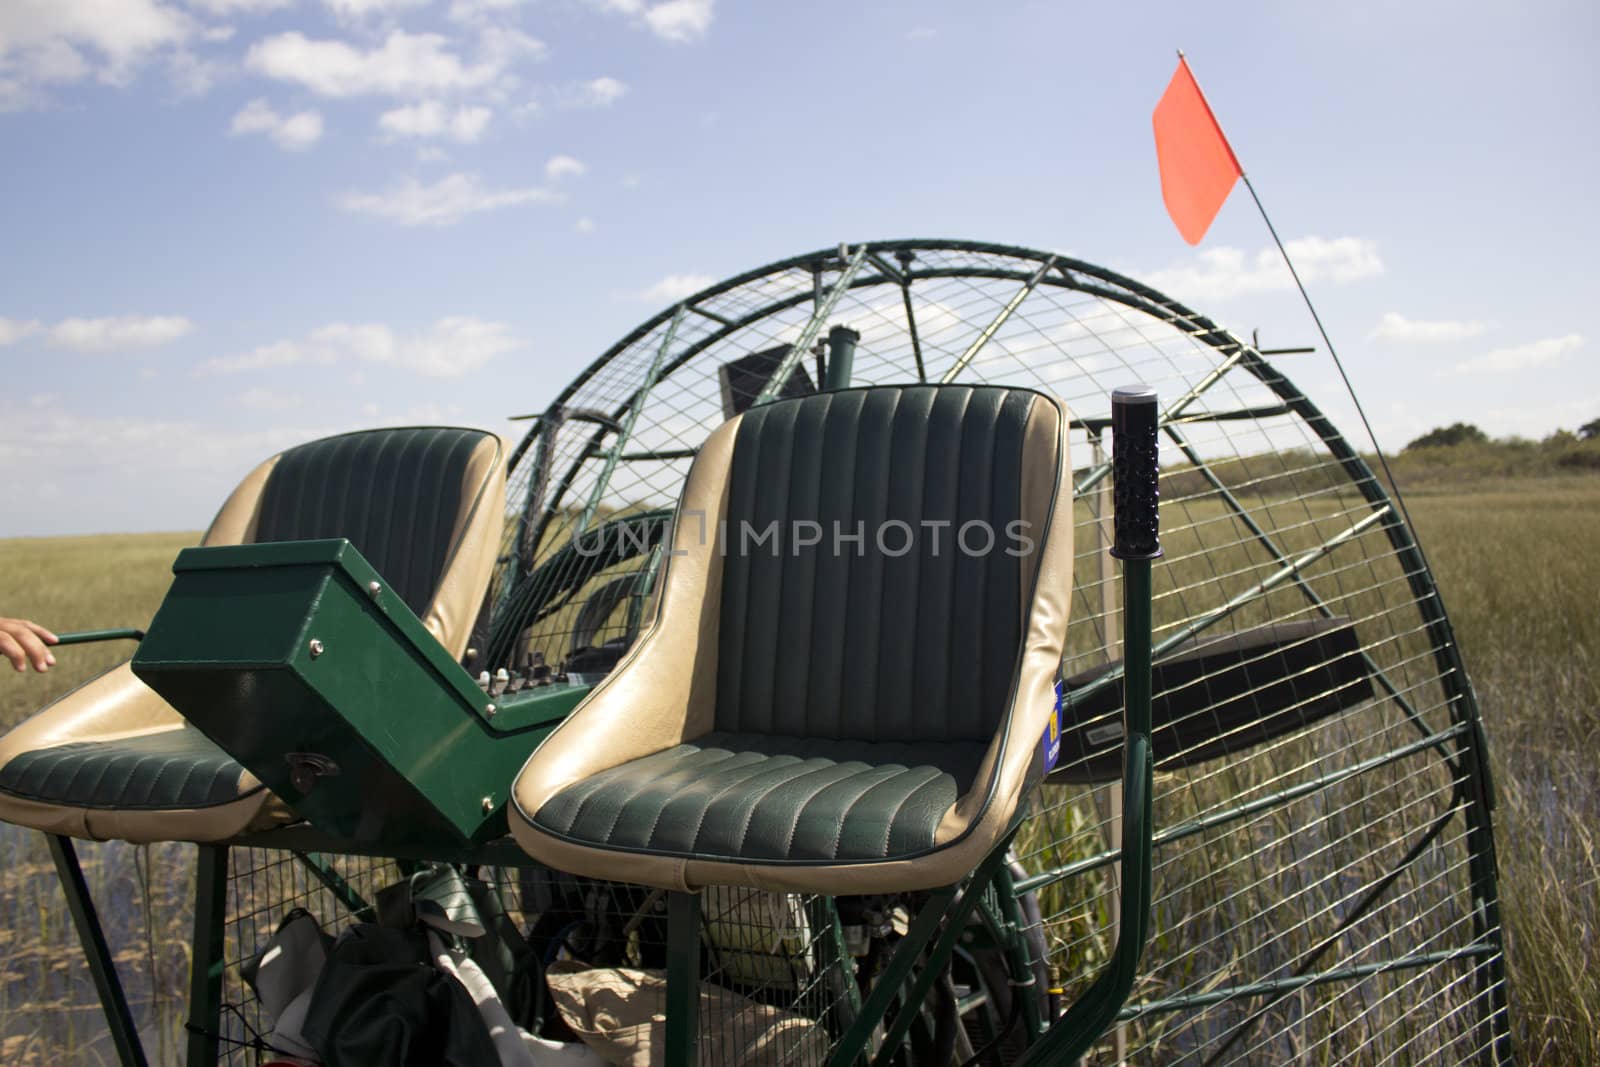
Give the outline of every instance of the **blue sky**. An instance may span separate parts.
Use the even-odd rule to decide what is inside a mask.
[[[1132,274],[1271,346],[1313,343],[1314,327],[1269,254],[1267,233],[1241,187],[1197,250],[1184,244],[1162,210],[1149,118],[1182,48],[1303,271],[1385,447],[1460,418],[1498,434],[1538,436],[1600,416],[1594,330],[1598,150],[1594,4],[775,3],[702,0],[3,0],[0,24],[0,536],[200,528],[243,472],[278,448],[327,433],[383,423],[445,421],[515,432],[504,416],[541,409],[577,370],[639,321],[697,285],[812,248],[878,238],[959,236],[1061,251]],[[1285,363],[1285,370],[1353,431],[1325,355]]]

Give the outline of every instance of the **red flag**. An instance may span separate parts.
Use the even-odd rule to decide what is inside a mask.
[[[1198,245],[1243,171],[1181,53],[1178,67],[1152,115],[1163,197],[1170,216],[1187,243]]]

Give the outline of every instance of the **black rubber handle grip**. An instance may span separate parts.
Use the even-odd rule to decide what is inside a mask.
[[[1116,388],[1112,396],[1112,415],[1115,539],[1111,552],[1114,557],[1126,560],[1149,560],[1160,556],[1158,505],[1158,405],[1155,391],[1142,385]]]

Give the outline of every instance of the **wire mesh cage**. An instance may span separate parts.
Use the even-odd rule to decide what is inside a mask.
[[[715,285],[648,320],[599,358],[540,415],[513,455],[506,539],[492,589],[486,667],[597,678],[617,663],[646,621],[674,504],[696,450],[712,427],[756,402],[834,385],[953,381],[1029,386],[1060,398],[1072,409],[1076,552],[1071,625],[1060,677],[1067,711],[1059,765],[1035,790],[1013,855],[1017,918],[1045,988],[1037,998],[1045,1021],[1080,992],[1106,956],[1118,930],[1121,600],[1111,560],[1109,398],[1114,387],[1139,380],[1160,394],[1162,561],[1155,570],[1156,713],[1155,882],[1152,936],[1133,996],[1091,1057],[1092,1062],[1501,1062],[1508,1057],[1505,983],[1487,777],[1476,703],[1426,563],[1399,508],[1357,450],[1261,352],[1169,298],[1122,276],[1059,255],[971,242],[907,241],[837,247],[779,262]],[[740,937],[788,945],[810,978],[792,978],[807,1019],[837,1018],[848,983],[825,980],[811,900],[731,907],[732,914],[771,913],[749,933],[729,936],[717,965],[725,988],[779,981],[771,951],[740,964]],[[952,970],[970,1047],[1000,1058],[1011,1020],[970,952]],[[704,921],[708,945],[720,923],[714,898]]]

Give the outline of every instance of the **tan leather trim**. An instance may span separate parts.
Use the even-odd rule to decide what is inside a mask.
[[[620,664],[535,751],[516,779],[509,822],[518,841],[530,855],[557,869],[586,875],[601,867],[615,873],[641,858],[570,845],[536,831],[527,820],[555,793],[606,768],[643,757],[709,732],[714,721],[721,589],[723,565],[717,534],[727,503],[734,440],[741,418],[736,418],[711,433],[691,467],[672,532],[673,555],[668,558],[655,619]]]
[[[254,468],[230,495],[216,515],[201,542],[202,546],[246,544],[254,540],[259,514],[259,503],[267,480],[281,457],[281,453],[271,457]]]
[[[170,840],[219,841],[248,830],[293,821],[295,815],[246,771],[239,781],[239,800],[195,809],[123,810],[49,804],[0,793],[0,820],[45,831],[93,839],[120,839],[138,842]],[[19,754],[75,741],[109,741],[184,728],[182,717],[133,675],[127,663],[115,667],[59,699],[0,738],[0,767]]]
[[[1068,456],[1066,411],[1058,402],[1042,397],[1033,407],[1025,433],[1021,512],[1036,542],[1022,601],[1029,605],[1024,642],[1005,727],[995,736],[970,788],[945,815],[936,833],[936,852],[903,860],[825,865],[742,864],[606,850],[579,845],[547,835],[529,824],[526,815],[567,785],[596,772],[647,755],[706,731],[687,728],[671,737],[670,724],[652,721],[645,726],[657,740],[648,744],[627,736],[630,719],[654,708],[658,715],[676,707],[654,688],[671,684],[673,666],[681,673],[683,660],[666,653],[666,674],[617,692],[605,726],[577,722],[590,703],[599,703],[601,688],[564,723],[526,765],[515,787],[511,824],[518,843],[531,855],[554,868],[586,876],[682,890],[715,884],[739,885],[778,891],[848,895],[928,889],[952,884],[971,872],[1013,820],[1054,701],[1054,682],[1063,651],[1071,604],[1073,559],[1073,487]],[[599,751],[573,753],[558,767],[564,778],[551,783],[544,750],[564,731],[566,749],[578,749],[586,742]],[[668,610],[680,628],[681,597]],[[714,642],[714,631],[699,638],[701,653]],[[720,607],[715,599],[706,602],[713,616]],[[626,752],[612,750],[612,740],[626,746]],[[604,747],[592,744],[600,736],[608,739]]]
[[[439,587],[421,620],[427,628],[457,661],[463,656],[498,557],[506,512],[505,445],[497,435],[487,435],[474,451],[463,474],[461,505],[451,535],[452,552],[441,575]]]

